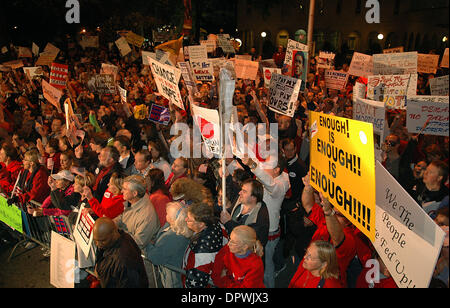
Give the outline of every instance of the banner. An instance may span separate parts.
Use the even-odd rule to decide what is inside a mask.
[[[170,113],[168,109],[164,107],[160,106],[156,104],[152,104],[150,111],[149,118],[149,120],[157,123],[162,124],[167,126],[169,124],[170,118]]]
[[[148,58],[153,76],[157,85],[158,91],[163,96],[178,107],[184,110],[184,106],[178,85],[181,75],[180,70],[175,67],[163,64],[151,58]]]
[[[210,82],[214,80],[214,68],[211,60],[207,59],[209,60],[197,61],[191,61],[190,63],[192,71],[193,74],[196,80],[201,82],[205,81],[206,82]]]
[[[375,166],[373,134],[373,125],[368,123],[324,114],[310,111],[310,120],[311,137],[310,146],[310,182],[313,187],[327,197],[331,204],[373,242],[375,238]]]
[[[281,76],[281,69],[277,68],[273,68],[265,67],[263,68],[263,72],[265,87],[269,88],[271,79],[273,74],[280,74]]]
[[[407,116],[406,121],[408,132],[413,133],[417,133],[421,132],[425,124],[428,123],[422,133],[424,134],[444,136],[449,136],[449,96],[416,96],[408,96],[407,109]]]
[[[349,74],[344,72],[332,70],[325,70],[325,77],[324,75],[326,88],[338,90],[344,90],[346,86]]]
[[[385,102],[387,108],[396,109],[404,109],[406,102],[406,96],[415,95],[417,87],[417,74],[413,74],[409,75],[385,75],[369,76],[368,81],[367,94],[367,98],[378,101]]]
[[[385,118],[385,104],[382,102],[365,99],[357,98],[353,106],[353,119],[356,120],[373,124],[374,139],[374,143],[380,145],[385,139],[385,129],[387,124]]]
[[[440,77],[429,79],[430,85],[431,95],[434,96],[448,96],[449,94],[449,75],[448,75]]]
[[[48,100],[50,103],[56,107],[59,113],[62,113],[60,102],[59,102],[63,94],[62,91],[61,91],[54,87],[50,85],[47,81],[43,80],[42,81],[42,89],[44,98]]]
[[[115,41],[115,43],[120,52],[120,53],[122,56],[123,57],[127,55],[132,51],[131,48],[128,43],[125,37],[120,37],[119,39]]]
[[[437,262],[444,239],[445,233],[425,212],[380,163],[376,162],[376,184],[377,188],[376,197],[376,236],[372,243],[385,264],[394,280],[399,288],[428,288]]]
[[[418,54],[415,50],[414,52],[393,53],[387,54],[377,54],[373,55],[373,75],[391,75],[414,74],[418,73],[417,72]]]
[[[51,240],[50,267],[50,283],[57,288],[74,288],[75,284],[75,253],[76,247],[75,242],[60,235],[52,230],[51,235]]]
[[[269,99],[268,108],[275,112],[292,117],[294,115],[297,105],[298,96],[300,89],[302,81],[298,79],[278,74],[272,74],[269,91]]]
[[[103,95],[108,94],[115,95],[116,93],[116,87],[114,79],[114,76],[110,74],[96,74],[98,75],[91,76],[91,77],[88,81],[87,86],[91,92],[96,92],[100,95]]]
[[[318,58],[317,67],[318,68],[323,68],[329,70],[334,70],[334,64],[335,54],[330,52],[328,52],[320,51]]]
[[[198,46],[188,46],[188,50],[189,58],[190,61],[203,61],[207,59],[208,58],[206,46],[202,45]]]
[[[443,55],[441,62],[440,67],[449,68],[449,48],[446,48]]]
[[[351,75],[356,76],[360,76],[366,78],[368,78],[368,76],[373,75],[373,57],[369,55],[361,54],[363,53],[354,52],[348,73]]]
[[[63,89],[66,88],[66,84],[68,77],[68,65],[61,64],[57,63],[52,63],[49,84],[59,89]]]
[[[439,64],[439,55],[427,54],[418,54],[417,72],[420,73],[432,74],[436,74],[437,69]]]
[[[221,131],[220,120],[218,111],[216,110],[199,107],[195,105],[192,105],[193,118],[195,123],[199,129],[201,133],[204,142],[207,148],[212,153],[217,155],[221,155],[221,151],[220,147],[221,141],[220,142]]]
[[[14,230],[18,231],[23,234],[22,217],[22,212],[17,206],[13,205],[9,206],[7,203],[7,199],[5,197],[1,196],[0,197],[0,220],[10,227]]]
[[[238,78],[252,80],[256,80],[259,68],[259,63],[255,61],[251,61],[240,59],[234,59],[236,76]]]

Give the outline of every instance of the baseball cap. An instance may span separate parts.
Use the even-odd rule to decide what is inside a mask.
[[[57,180],[64,179],[73,182],[74,180],[74,176],[70,171],[66,170],[62,170],[55,174],[51,175],[53,179]]]

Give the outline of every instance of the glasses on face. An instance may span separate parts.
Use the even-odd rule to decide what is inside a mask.
[[[385,140],[385,144],[391,147],[393,147],[397,145],[397,143],[396,142],[387,140],[386,142]]]

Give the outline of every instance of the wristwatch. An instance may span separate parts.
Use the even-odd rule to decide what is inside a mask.
[[[336,212],[335,211],[333,208],[329,214],[326,214],[324,211],[324,215],[327,216],[334,216]]]

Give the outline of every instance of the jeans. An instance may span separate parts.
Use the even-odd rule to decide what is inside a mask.
[[[268,288],[274,288],[275,286],[275,277],[274,275],[275,271],[275,267],[273,259],[275,251],[275,249],[280,239],[279,236],[277,239],[271,240],[268,241],[265,247],[265,262],[264,279],[264,283],[267,289]]]

